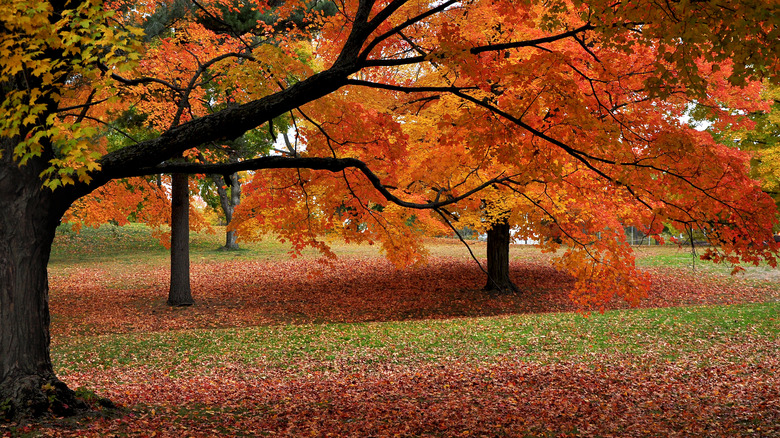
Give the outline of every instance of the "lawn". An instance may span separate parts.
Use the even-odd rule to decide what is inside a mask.
[[[512,274],[522,292],[513,296],[490,296],[478,290],[485,280],[459,241],[441,239],[428,242],[433,257],[428,265],[396,272],[375,247],[333,244],[340,260],[323,265],[313,253],[290,261],[287,247],[271,240],[247,245],[239,252],[217,251],[219,236],[193,236],[192,282],[196,305],[188,308],[166,307],[167,255],[141,226],[84,229],[81,234],[60,230],[50,265],[53,359],[58,376],[88,397],[106,397],[119,405],[95,418],[20,425],[0,424],[0,434],[28,436],[513,436],[780,436],[780,297],[775,270],[758,266],[735,278],[726,274],[730,269],[692,262],[691,253],[671,247],[637,247],[638,263],[654,277],[650,296],[635,310],[617,301],[606,313],[578,314],[566,295],[573,280],[549,267],[548,256],[530,247],[512,247]],[[484,254],[484,243],[473,242],[475,253]]]

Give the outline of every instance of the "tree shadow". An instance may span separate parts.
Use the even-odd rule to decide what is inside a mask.
[[[93,281],[70,287],[53,278],[51,308],[55,323],[52,327],[52,334],[93,334],[202,328],[241,327],[272,324],[344,323],[494,316],[512,314],[578,311],[577,306],[568,298],[575,279],[543,262],[511,263],[511,275],[519,290],[516,294],[497,295],[483,291],[484,274],[471,260],[455,258],[436,258],[426,265],[398,271],[383,259],[344,258],[325,264],[309,259],[302,259],[279,262],[248,262],[198,263],[192,264],[192,288],[196,303],[190,308],[170,308],[164,304],[167,293],[167,269],[150,269],[140,266],[125,273],[129,287],[121,281]],[[650,295],[639,307],[664,307],[668,306],[763,301],[779,294],[776,289],[708,281],[674,272],[667,274],[656,272]],[[614,299],[606,310],[629,307],[623,300]],[[90,278],[101,279],[100,273],[93,272]]]

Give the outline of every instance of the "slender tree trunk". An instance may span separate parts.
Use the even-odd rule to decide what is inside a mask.
[[[232,218],[235,207],[239,205],[241,200],[241,182],[238,174],[234,172],[231,176],[231,184],[230,201],[227,206],[228,207],[225,211],[227,226],[232,222]],[[231,250],[235,250],[239,249],[236,232],[232,230],[226,231],[226,243],[225,248]]]
[[[234,230],[231,230],[226,231],[226,236],[224,249],[229,250],[236,250],[241,249],[237,242],[237,236]]]
[[[220,199],[220,205],[225,215],[226,221],[226,225],[230,224],[232,220],[232,216],[236,206],[240,205],[241,195],[241,182],[238,173],[234,173],[229,176],[230,190],[230,194],[226,189],[226,182],[222,176],[213,174],[212,178],[216,185],[218,194]],[[226,242],[223,248],[227,250],[238,250],[239,246],[237,242],[237,236],[235,231],[226,231]]]
[[[190,283],[189,234],[189,186],[187,174],[173,174],[172,179],[171,239],[171,272],[168,304],[172,306],[188,306],[194,303],[191,292]]]
[[[0,138],[0,260],[0,419],[39,415],[50,412],[63,416],[87,406],[76,400],[72,391],[55,377],[49,353],[49,322],[47,265],[57,225],[67,204],[47,189],[43,189],[38,175],[47,163],[41,159],[32,159],[23,167],[12,161],[12,150],[7,139]]]
[[[509,276],[509,259],[510,227],[509,222],[505,220],[495,224],[487,233],[487,268],[488,276],[486,285],[483,290],[504,293],[518,292],[517,288],[511,280]]]

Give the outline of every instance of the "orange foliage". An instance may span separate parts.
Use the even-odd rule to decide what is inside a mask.
[[[95,140],[102,119],[110,120],[130,108],[147,116],[146,125],[166,141],[193,130],[200,118],[215,122],[226,108],[242,110],[193,144],[169,146],[154,163],[134,161],[136,175],[195,146],[200,148],[190,161],[219,159],[207,150],[282,115],[293,117],[300,148],[289,155],[360,159],[380,182],[349,169],[333,174],[304,170],[256,171],[234,226],[247,237],[272,232],[293,243],[294,253],[309,245],[330,256],[324,235],[360,242],[379,242],[395,265],[418,264],[425,258],[418,236],[446,231],[445,220],[483,232],[494,221],[508,219],[523,237],[539,239],[541,247],[559,254],[558,265],[579,278],[572,295],[577,302],[598,305],[617,293],[633,303],[647,292],[648,281],[637,272],[620,230],[631,225],[658,239],[664,226],[702,232],[713,246],[704,257],[727,263],[767,261],[774,266],[778,247],[769,234],[775,225],[776,207],[748,175],[748,154],[717,144],[710,135],[687,126],[682,119],[693,103],[716,108],[715,129],[743,129],[751,125],[744,114],[768,107],[759,95],[759,78],[774,75],[780,55],[775,40],[779,22],[771,1],[673,2],[555,0],[547,2],[492,0],[430,2],[419,0],[370,2],[351,0],[335,3],[335,13],[303,12],[307,1],[250,2],[257,11],[274,12],[275,23],[260,22],[244,35],[205,25],[240,7],[227,0],[198,2],[142,46],[136,26],[155,13],[177,6],[171,1],[109,2],[104,9],[90,1],[51,20],[51,30],[39,21],[54,8],[47,4],[30,9],[15,0],[1,6],[20,34],[0,38],[2,78],[11,78],[25,65],[41,84],[9,94],[2,107],[14,116],[0,125],[2,135],[23,137],[13,156],[22,163],[42,155],[46,137],[54,146],[43,176],[48,186],[71,185],[85,188],[113,146]],[[63,63],[25,50],[41,41],[75,65],[68,81],[49,72],[67,71]],[[115,216],[103,212],[112,202],[83,201],[82,211],[95,209],[97,221],[115,217],[133,206],[138,194],[129,194]],[[61,115],[47,109],[46,99],[70,110]],[[90,117],[81,117],[78,106],[86,101]],[[307,16],[296,25],[295,14]]]
[[[95,193],[77,200],[65,214],[61,220],[65,223],[71,223],[74,230],[78,231],[83,225],[90,226],[96,228],[103,224],[110,223],[117,225],[124,225],[132,221],[146,224],[153,228],[153,235],[160,239],[160,243],[167,248],[170,246],[170,229],[166,227],[170,222],[171,209],[170,204],[170,177],[164,177],[165,184],[159,186],[154,182],[144,178],[131,178],[127,180],[115,180],[97,189]],[[196,208],[190,207],[190,229],[197,231],[204,230],[213,231],[206,217]],[[195,183],[191,180],[192,190]]]
[[[494,178],[502,181],[442,210],[448,219],[481,232],[507,216],[521,237],[539,239],[542,247],[558,253],[557,267],[578,277],[571,298],[586,307],[602,306],[617,294],[634,304],[648,293],[649,279],[637,271],[622,229],[633,225],[659,240],[665,225],[680,229],[701,229],[715,245],[705,256],[716,261],[757,263],[765,258],[774,266],[776,246],[770,235],[775,219],[775,206],[748,175],[748,154],[715,143],[710,135],[687,126],[682,119],[692,102],[714,106],[727,103],[731,111],[723,111],[718,126],[734,128],[748,122],[744,114],[767,106],[759,96],[760,84],[751,80],[732,85],[735,64],[729,59],[703,55],[692,67],[697,71],[678,71],[680,51],[669,45],[648,45],[641,35],[622,35],[619,44],[600,44],[598,36],[562,39],[544,44],[473,54],[474,47],[550,36],[550,29],[584,27],[587,8],[563,2],[570,11],[549,22],[549,11],[542,6],[511,7],[503,2],[483,1],[467,9],[454,8],[430,19],[438,34],[423,26],[406,29],[403,38],[383,40],[371,54],[398,53],[409,48],[408,39],[418,42],[413,51],[431,61],[423,67],[364,70],[355,84],[301,108],[306,122],[300,133],[308,156],[354,157],[366,162],[393,194],[409,202],[424,203],[458,197]],[[392,205],[360,174],[348,171],[333,175],[307,171],[259,171],[247,191],[247,200],[237,213],[237,228],[244,237],[276,232],[299,247],[310,245],[326,250],[316,236],[335,233],[350,241],[379,241],[397,266],[423,261],[418,234],[446,229],[433,211],[404,211]],[[411,1],[376,31],[379,35],[426,7]],[[345,33],[336,24],[324,27],[323,40],[343,41]],[[339,52],[330,51],[337,43],[317,50],[327,66]],[[453,90],[409,93],[423,86]]]

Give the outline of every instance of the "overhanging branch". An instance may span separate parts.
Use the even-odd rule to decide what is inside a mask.
[[[389,191],[388,187],[381,183],[381,179],[363,161],[353,158],[313,157],[296,157],[268,156],[234,163],[214,164],[184,163],[165,163],[157,166],[137,169],[124,175],[125,177],[151,175],[164,173],[217,174],[225,174],[243,171],[271,169],[300,169],[323,170],[334,172],[340,172],[348,168],[353,168],[362,172],[372,185],[385,199],[402,207],[414,209],[435,209],[459,202],[494,184],[498,184],[510,180],[512,176],[499,175],[460,195],[442,201],[419,203],[404,201]]]
[[[490,51],[497,51],[515,48],[528,47],[532,47],[541,44],[554,42],[578,35],[587,31],[596,29],[596,27],[588,23],[580,27],[567,32],[547,37],[521,41],[485,45],[472,48],[468,51],[472,54],[477,54]]]
[[[361,86],[370,88],[381,89],[406,93],[418,93],[422,92],[445,93],[452,93],[470,90],[476,90],[479,88],[475,86],[466,87],[444,86],[409,86],[395,85],[356,79],[348,79],[345,85]]]

